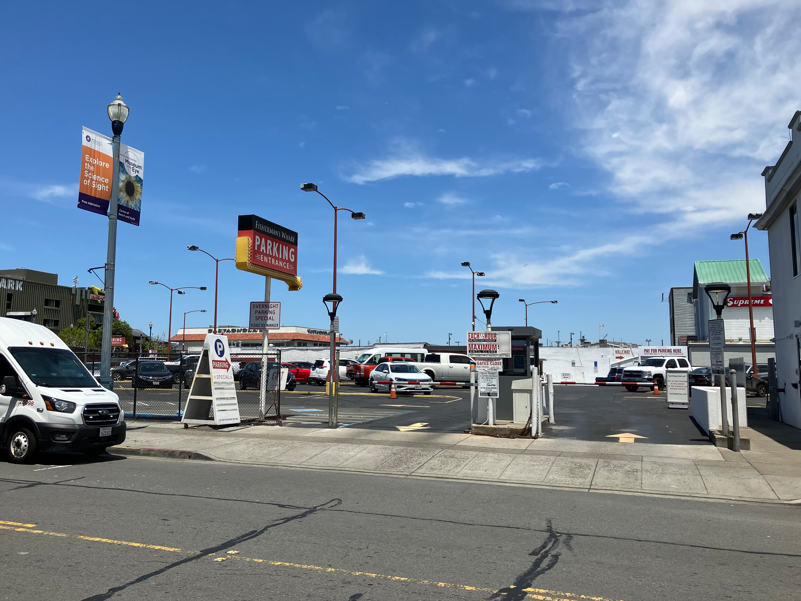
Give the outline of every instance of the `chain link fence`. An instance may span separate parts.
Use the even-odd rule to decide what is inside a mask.
[[[135,354],[121,353],[112,355],[111,372],[114,383],[114,392],[119,396],[122,409],[128,419],[149,419],[180,420],[187,403],[200,354],[174,353],[170,356],[157,356],[139,357]],[[280,350],[271,349],[266,358],[271,369],[261,370],[262,354],[236,355],[231,357],[241,421],[275,420],[281,415],[280,404],[281,374],[280,370],[281,356]],[[100,353],[79,353],[87,368],[96,378],[100,378]],[[266,386],[264,403],[261,398],[262,380]]]

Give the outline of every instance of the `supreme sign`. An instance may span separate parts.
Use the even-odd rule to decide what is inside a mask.
[[[749,301],[748,297],[728,297],[726,300],[726,307],[749,307]],[[751,307],[772,307],[772,296],[765,296],[753,297],[752,295],[751,302]]]

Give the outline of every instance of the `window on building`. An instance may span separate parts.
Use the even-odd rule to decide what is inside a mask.
[[[60,306],[60,300],[56,299],[47,299],[46,297],[44,304],[45,307],[59,308]]]
[[[688,304],[692,304],[693,301],[692,296],[693,293],[692,292],[688,292],[687,295],[687,302]]]
[[[13,295],[11,293],[7,293],[6,298],[6,312],[11,311],[12,305],[12,299]]]
[[[799,264],[798,235],[799,231],[798,224],[797,205],[793,204],[790,209],[790,234],[793,277],[798,276],[799,272]]]
[[[59,320],[53,319],[44,319],[42,324],[46,327],[51,328],[58,328],[59,326]]]

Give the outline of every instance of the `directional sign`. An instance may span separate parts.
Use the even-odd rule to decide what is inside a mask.
[[[635,439],[643,439],[648,438],[631,433],[620,433],[622,434],[609,435],[606,437],[615,437],[619,438],[619,442],[624,443],[634,443]]]

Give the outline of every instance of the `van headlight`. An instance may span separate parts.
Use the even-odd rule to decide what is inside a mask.
[[[73,413],[76,408],[76,404],[73,402],[57,399],[42,394],[42,397],[48,410],[63,413]]]

